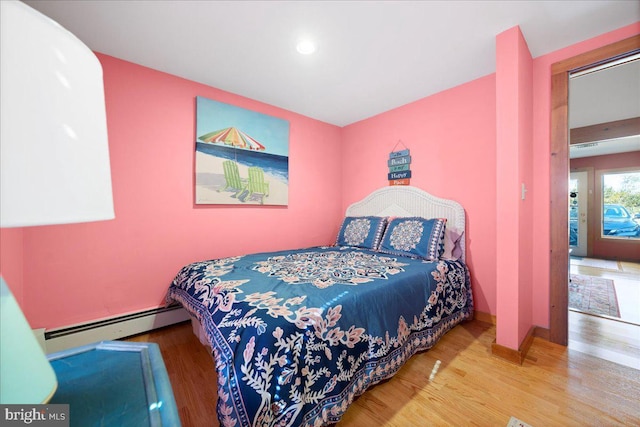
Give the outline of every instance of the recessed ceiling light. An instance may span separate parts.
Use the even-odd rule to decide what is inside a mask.
[[[316,50],[316,45],[311,40],[307,39],[302,39],[300,40],[299,40],[296,46],[297,51],[302,54],[307,55],[314,53]]]

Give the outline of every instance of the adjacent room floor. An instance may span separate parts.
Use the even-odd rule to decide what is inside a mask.
[[[590,314],[571,309],[569,313],[569,348],[584,353],[622,365],[636,369],[640,369],[640,263],[636,263],[586,258],[571,257],[570,264],[570,273],[591,276],[613,280],[620,317],[602,316]]]
[[[570,273],[599,277],[613,280],[621,318],[613,320],[619,320],[640,325],[640,263],[607,260],[578,257],[570,257]]]

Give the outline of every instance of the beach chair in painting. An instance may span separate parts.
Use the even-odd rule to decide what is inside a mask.
[[[224,175],[226,184],[222,190],[219,189],[218,191],[225,191],[231,189],[235,191],[234,197],[238,195],[245,187],[247,183],[246,179],[242,179],[240,176],[237,163],[231,160],[225,160],[223,164]]]
[[[260,203],[264,205],[264,199],[269,196],[269,182],[264,180],[264,173],[262,168],[258,167],[250,167],[248,170],[249,177],[248,182],[245,187],[245,191],[242,196],[243,201],[251,197],[255,194],[260,196]]]

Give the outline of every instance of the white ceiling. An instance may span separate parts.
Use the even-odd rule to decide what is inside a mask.
[[[640,20],[640,2],[632,0],[574,1],[184,1],[25,0],[28,4],[57,21],[81,39],[93,50],[241,95],[339,126],[347,125],[494,72],[496,35],[516,25],[520,26],[534,58]],[[305,35],[317,41],[318,49],[314,55],[303,56],[296,52],[295,43]]]
[[[635,59],[629,62],[574,77],[569,80],[569,125],[570,129],[631,118],[640,117],[640,55],[635,55]]]
[[[577,158],[598,156],[603,155],[634,152],[635,153],[640,153],[640,135],[626,137],[575,145],[570,145],[570,158],[573,159]],[[633,154],[637,156],[639,154]]]
[[[633,118],[640,117],[640,55],[634,55],[632,61],[602,69],[596,66],[597,71],[571,77],[569,81],[569,129]],[[591,157],[601,155],[640,151],[640,135],[626,137],[570,146],[570,158]]]

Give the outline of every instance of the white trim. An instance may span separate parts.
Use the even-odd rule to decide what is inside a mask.
[[[46,353],[52,353],[79,346],[101,341],[114,340],[123,338],[182,322],[191,318],[183,308],[176,306],[164,308],[156,308],[102,319],[90,322],[52,329],[45,332]]]
[[[621,65],[640,59],[640,52],[635,54],[631,55],[620,58],[582,70],[574,72],[570,72],[569,77],[571,79],[579,77],[588,74]]]

